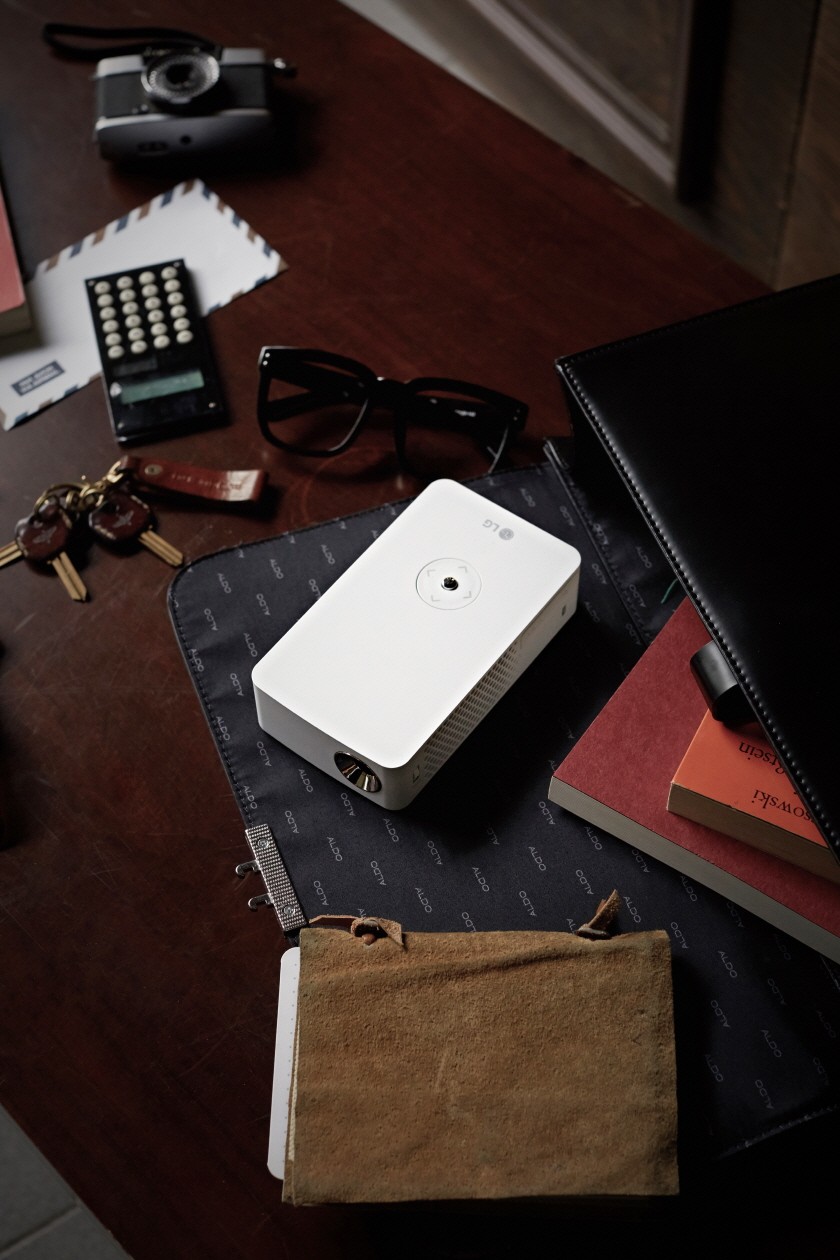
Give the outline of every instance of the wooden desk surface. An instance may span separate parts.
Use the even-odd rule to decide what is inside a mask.
[[[56,579],[17,563],[0,574],[0,793],[8,847],[0,852],[0,1100],[135,1260],[340,1257],[348,1251],[473,1258],[530,1247],[548,1218],[533,1206],[499,1211],[287,1209],[265,1166],[280,934],[272,913],[252,915],[233,866],[247,856],[241,822],[168,621],[165,593],[173,572],[147,553],[124,559],[94,548],[83,573],[93,598],[85,605],[72,604]],[[41,40],[41,19],[31,7],[0,8],[0,161],[25,269],[196,172],[288,260],[289,271],[212,315],[209,324],[232,414],[229,426],[140,450],[216,468],[265,468],[272,491],[259,511],[161,505],[159,529],[191,558],[411,493],[389,465],[390,435],[374,436],[328,468],[291,460],[262,442],[255,419],[258,350],[272,342],[331,348],[398,378],[435,372],[484,382],[530,402],[529,430],[516,459],[539,459],[543,438],[566,429],[554,357],[752,296],[763,286],[560,149],[333,0],[240,6],[172,0],[166,24],[208,33],[228,47],[257,46],[298,63],[299,78],[285,85],[289,147],[275,169],[198,168],[169,174],[120,172],[101,160],[92,141],[94,99],[90,65],[55,58]],[[102,474],[117,458],[101,386],[95,382],[12,431],[0,434],[0,534],[4,542],[46,484]],[[115,23],[112,5],[76,0],[60,18],[97,26]],[[575,1226],[584,1245],[604,1246],[603,1223],[596,1216]],[[667,1241],[681,1218],[668,1211],[648,1225]],[[804,1237],[779,1225],[761,1242],[769,1255],[778,1238]],[[688,1220],[726,1229],[688,1199]],[[359,1135],[350,1134],[341,1158],[360,1157]]]

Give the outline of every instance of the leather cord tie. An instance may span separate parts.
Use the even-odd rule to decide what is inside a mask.
[[[613,890],[609,896],[600,902],[592,919],[587,923],[580,926],[576,931],[575,935],[587,939],[598,940],[610,938],[609,929],[621,904],[617,890]]]
[[[356,917],[349,915],[320,915],[310,920],[309,927],[347,928],[351,935],[359,939],[366,946],[370,946],[378,939],[387,937],[397,943],[401,948],[405,948],[401,924],[395,921],[370,916]]]

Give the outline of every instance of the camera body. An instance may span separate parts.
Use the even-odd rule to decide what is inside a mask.
[[[178,47],[151,50],[143,54],[118,55],[98,61],[95,72],[96,118],[94,133],[102,158],[117,162],[259,148],[274,137],[275,131],[272,104],[272,79],[279,65],[259,49],[237,48],[209,50],[199,47]]]

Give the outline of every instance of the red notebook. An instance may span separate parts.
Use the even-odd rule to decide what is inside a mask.
[[[28,329],[31,325],[31,319],[15,245],[2,190],[0,185],[0,336],[10,335]]]
[[[707,708],[690,670],[690,657],[709,637],[691,603],[685,599],[592,724],[553,773],[549,787],[550,800],[715,891],[835,961],[840,963],[840,887],[832,882],[667,809],[670,781]]]

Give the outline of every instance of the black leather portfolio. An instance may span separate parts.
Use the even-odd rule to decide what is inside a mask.
[[[625,485],[702,618],[709,633],[836,857],[840,860],[840,775],[836,766],[840,686],[835,580],[840,493],[836,427],[840,397],[840,276],[832,276],[555,360],[572,415],[574,476],[581,486]]]

